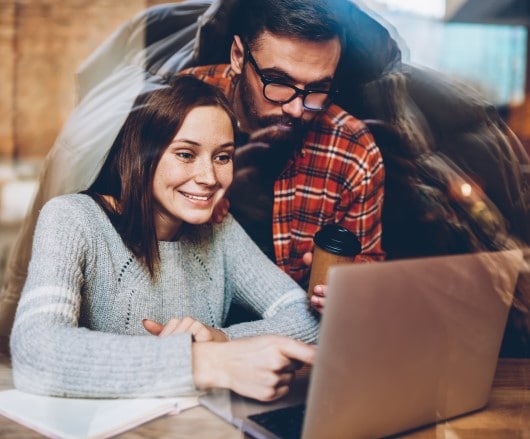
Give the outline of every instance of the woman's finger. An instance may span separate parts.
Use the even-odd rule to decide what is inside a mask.
[[[164,328],[164,325],[160,323],[153,320],[147,319],[145,319],[141,321],[143,325],[146,330],[153,335],[157,336],[161,333]]]
[[[293,381],[295,377],[295,373],[294,371],[291,371],[287,372],[283,372],[279,374],[278,375],[278,383],[276,384],[276,388],[278,388],[284,386],[289,386]]]
[[[213,335],[209,328],[200,322],[196,321],[190,326],[190,330],[196,342],[200,342],[213,341]]]
[[[177,328],[178,328],[181,321],[178,319],[172,319],[168,321],[159,335],[162,336],[167,336],[179,331],[178,330]]]

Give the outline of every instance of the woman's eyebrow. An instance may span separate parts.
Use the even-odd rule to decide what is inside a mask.
[[[170,147],[171,145],[175,145],[178,143],[183,143],[187,144],[191,146],[195,146],[199,147],[203,144],[196,142],[196,141],[184,138],[180,138],[182,139],[175,139],[171,142]],[[236,146],[234,141],[230,141],[225,143],[218,145],[219,148],[227,148]]]
[[[184,138],[177,138],[173,140],[170,145],[174,145],[178,143],[185,143],[194,146],[200,146],[200,143],[196,142],[196,141]]]

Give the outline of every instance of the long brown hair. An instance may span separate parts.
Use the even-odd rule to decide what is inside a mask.
[[[227,100],[220,90],[189,75],[182,75],[147,86],[135,101],[134,105],[110,149],[109,153],[95,181],[85,193],[91,196],[105,211],[124,242],[134,255],[144,262],[151,276],[155,276],[160,257],[154,223],[153,182],[155,170],[163,153],[173,140],[188,113],[193,109],[200,106],[216,106],[221,108],[229,115],[235,133],[237,125],[235,117]],[[104,195],[110,196],[117,202],[113,205],[105,200]]]

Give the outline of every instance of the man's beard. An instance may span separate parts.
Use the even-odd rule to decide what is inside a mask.
[[[308,128],[308,124],[301,119],[293,118],[287,115],[259,117],[258,113],[251,89],[245,74],[240,75],[239,87],[240,101],[246,118],[256,130],[254,133],[248,133],[250,137],[259,140],[272,142],[291,143],[293,149],[297,149],[301,146],[302,140]]]

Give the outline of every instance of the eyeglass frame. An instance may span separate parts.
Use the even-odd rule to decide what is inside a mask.
[[[261,81],[263,85],[262,92],[263,96],[269,101],[276,104],[283,105],[291,102],[299,96],[302,95],[302,105],[307,110],[316,112],[325,110],[332,102],[332,96],[337,95],[337,89],[330,88],[328,91],[316,90],[307,90],[301,89],[291,84],[284,83],[284,82],[269,78],[263,74],[251,52],[247,42],[242,42],[246,53],[250,62]],[[273,100],[266,96],[265,91],[268,84],[273,84],[286,87],[292,89],[294,93],[288,100],[282,101]],[[316,93],[325,94],[329,97],[322,107],[317,109],[306,106],[305,101],[308,95]]]

